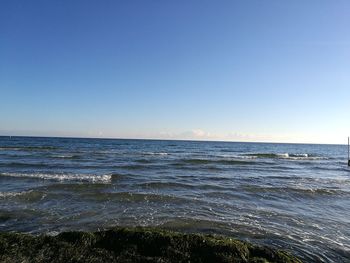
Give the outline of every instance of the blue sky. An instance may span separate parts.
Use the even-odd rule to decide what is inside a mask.
[[[199,0],[157,1],[67,1],[29,1],[5,0],[0,2],[0,135],[72,136],[93,137],[185,139],[333,143],[344,143],[350,131],[350,1],[301,0],[285,1],[270,0],[214,1]]]

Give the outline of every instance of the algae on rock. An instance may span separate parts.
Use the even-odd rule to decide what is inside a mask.
[[[263,262],[300,263],[299,259],[285,252],[251,244],[223,236],[179,233],[155,228],[115,228],[110,230],[98,232],[64,232],[56,236],[33,236],[28,234],[12,233],[0,233],[0,262],[105,262],[199,262]]]

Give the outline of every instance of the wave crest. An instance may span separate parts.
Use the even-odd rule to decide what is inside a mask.
[[[325,157],[320,156],[316,156],[306,153],[248,153],[246,154],[242,154],[242,156],[244,156],[252,158],[260,158],[279,159],[285,159],[304,160],[317,160],[328,159]]]
[[[178,164],[183,164],[200,165],[213,164],[232,165],[246,165],[253,164],[256,162],[244,160],[228,159],[208,159],[194,158],[192,159],[181,159],[176,162],[175,165]]]
[[[0,176],[4,176],[22,178],[29,178],[46,180],[65,181],[72,181],[89,182],[93,182],[91,183],[98,182],[110,182],[112,177],[112,175],[105,175],[83,174],[67,174],[61,173],[63,174],[57,173],[58,174],[40,173],[1,173]]]
[[[1,145],[0,150],[4,150],[4,151],[8,150],[17,151],[45,151],[56,150],[60,148],[53,146],[2,146]]]

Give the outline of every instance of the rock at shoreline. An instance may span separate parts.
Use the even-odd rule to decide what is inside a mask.
[[[110,230],[98,232],[64,232],[56,236],[33,236],[28,234],[14,233],[0,233],[0,262],[105,262],[156,262],[160,263],[171,262],[260,262],[271,262],[300,263],[299,259],[285,252],[251,244],[234,239],[215,235],[186,234],[153,228],[116,228]]]

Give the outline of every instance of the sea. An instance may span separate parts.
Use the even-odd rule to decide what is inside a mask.
[[[156,226],[179,231],[226,235],[247,241],[289,251],[306,262],[350,262],[350,169],[347,165],[347,145],[290,144],[153,140],[16,137],[0,137],[0,231],[11,231],[55,235],[63,231],[75,230],[96,231],[118,226]]]

